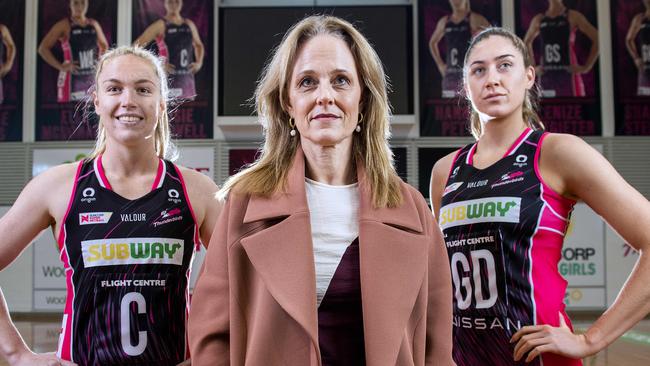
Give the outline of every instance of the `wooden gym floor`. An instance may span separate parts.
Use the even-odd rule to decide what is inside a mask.
[[[641,322],[605,350],[584,360],[584,366],[631,366],[650,365],[650,318]],[[26,315],[20,314],[14,317],[17,328],[29,346],[37,353],[52,352],[56,350],[60,328],[61,317],[56,315]],[[595,319],[597,315],[573,315],[574,327],[579,331],[584,331]],[[7,366],[6,362],[0,359],[0,366]]]

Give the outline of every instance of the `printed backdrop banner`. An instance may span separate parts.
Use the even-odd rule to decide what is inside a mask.
[[[22,141],[22,123],[23,65],[25,14],[25,0],[0,0],[0,142],[7,141]]]
[[[541,89],[540,117],[549,132],[569,133],[577,135],[601,135],[600,96],[597,58],[589,57],[593,47],[598,47],[597,14],[596,2],[592,0],[567,0],[562,2],[541,0],[539,1],[515,1],[516,25],[516,32],[532,50],[537,72],[537,79]],[[556,3],[564,3],[556,7],[550,6]],[[594,63],[589,65],[592,58]]]
[[[89,91],[94,82],[94,73],[96,61],[100,54],[116,40],[117,2],[109,0],[89,0],[85,9],[83,2],[52,0],[41,0],[39,4],[38,33],[38,48],[36,100],[36,123],[35,133],[37,141],[64,140],[91,140],[95,138],[97,118],[92,112],[92,103],[88,103],[89,118],[83,118]]]
[[[171,128],[174,137],[182,139],[208,139],[213,137],[213,123],[212,119],[213,103],[213,37],[213,1],[189,0],[178,2],[170,2],[166,9],[164,0],[133,0],[132,40],[155,52],[165,60],[170,80],[170,96],[174,98]]]
[[[616,135],[650,135],[650,1],[611,1],[612,31],[612,48],[614,73],[614,90],[616,119]]]
[[[57,242],[50,229],[45,229],[36,239],[34,245],[34,283],[33,287],[34,311],[62,311],[65,304],[65,273],[63,265],[59,257],[59,250]],[[51,167],[64,163],[78,161],[86,157],[89,151],[82,149],[34,149],[32,175],[36,176]],[[214,180],[214,147],[185,147],[179,149],[179,160],[175,163],[197,170]],[[205,249],[202,247],[195,255],[192,267],[190,286],[193,287],[205,254]]]
[[[461,1],[438,0],[420,0],[419,5],[419,14],[420,99],[421,111],[420,136],[468,136],[468,106],[461,94],[462,84],[462,70],[465,51],[472,36],[488,25],[501,25],[501,0],[467,0],[470,4],[470,11],[464,11],[459,8],[454,12],[455,3],[465,3]]]
[[[601,217],[584,203],[578,203],[574,208],[564,242],[561,260],[558,266],[559,273],[569,282],[565,297],[565,301],[568,307],[601,309],[606,305],[605,292],[605,224]]]

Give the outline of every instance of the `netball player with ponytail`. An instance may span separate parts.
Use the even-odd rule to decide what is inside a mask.
[[[448,0],[453,13],[444,16],[438,20],[436,27],[429,41],[429,45],[430,51],[439,71],[443,78],[442,83],[442,98],[453,98],[457,96],[461,88],[462,82],[462,63],[467,45],[471,39],[472,35],[477,33],[482,29],[489,26],[489,23],[484,16],[476,12],[471,11],[470,6],[470,0]],[[446,52],[445,60],[443,60],[439,47],[439,43],[444,40]]]
[[[434,165],[430,187],[433,210],[443,231],[452,271],[454,320],[454,360],[459,366],[480,365],[518,365],[571,366],[581,365],[581,359],[603,349],[650,312],[650,260],[647,251],[650,247],[650,203],[620,176],[603,156],[579,138],[570,135],[546,133],[534,109],[535,72],[524,42],[509,31],[499,28],[489,28],[478,34],[469,45],[464,64],[464,88],[471,105],[471,130],[477,141],[445,157]],[[563,301],[567,283],[558,272],[558,264],[571,211],[577,200],[583,201],[606,220],[623,238],[640,252],[638,263],[612,306],[583,334],[573,334]]]
[[[9,28],[4,24],[0,24],[0,104],[2,104],[4,100],[4,91],[2,79],[10,72],[13,66],[16,53],[16,47],[10,32]]]
[[[195,24],[192,20],[182,17],[181,12],[183,0],[164,0],[164,5],[166,12],[165,16],[149,25],[141,35],[135,40],[134,44],[144,46],[155,40],[158,54],[166,60],[166,67],[171,77],[170,93],[173,97],[186,98],[192,98],[196,97],[195,79],[194,75],[201,69],[205,52],[204,47]]]
[[[93,85],[96,61],[108,47],[108,43],[99,22],[86,16],[89,0],[69,0],[70,17],[62,19],[53,25],[40,43],[38,49],[39,54],[45,62],[59,71],[57,83],[57,102],[62,103],[81,100],[87,96],[89,88]],[[52,52],[52,48],[59,42],[63,56],[62,60],[57,59]]]
[[[650,0],[643,0],[645,10],[635,15],[632,20],[625,38],[626,47],[638,71],[637,84],[637,96],[650,96]]]
[[[541,40],[541,49],[537,71],[540,81],[542,97],[581,97],[593,95],[593,91],[586,91],[582,75],[590,71],[597,60],[599,47],[598,42],[598,31],[581,12],[569,8],[565,5],[563,0],[548,0],[548,6],[547,10],[534,16],[529,25],[524,40],[529,52],[533,56],[533,42],[539,36]],[[591,41],[589,52],[585,60],[579,60],[576,54],[575,47],[576,31],[579,31]],[[534,55],[530,60],[535,65]]]
[[[67,296],[57,356],[35,354],[29,350],[11,322],[4,299],[0,296],[0,358],[5,357],[11,365],[97,365],[177,365],[187,359],[185,329],[188,306],[188,284],[193,253],[201,242],[208,243],[220,206],[213,198],[218,187],[207,177],[193,170],[177,166],[167,159],[175,156],[170,140],[167,101],[167,79],[161,62],[153,54],[138,47],[121,47],[108,52],[98,61],[92,100],[99,119],[99,131],[96,146],[90,157],[80,162],[55,167],[35,177],[25,188],[7,214],[0,219],[0,268],[5,268],[44,229],[51,227],[57,238],[66,273]]]

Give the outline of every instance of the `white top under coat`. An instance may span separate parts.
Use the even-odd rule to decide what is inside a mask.
[[[326,292],[332,278],[347,248],[358,236],[358,220],[359,196],[358,183],[340,186],[328,185],[305,178],[306,193],[310,214],[310,219],[315,266],[316,282],[317,305],[319,306]]]

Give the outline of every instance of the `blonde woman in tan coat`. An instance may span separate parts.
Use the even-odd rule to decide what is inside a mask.
[[[259,160],[229,180],[220,193],[227,199],[210,244],[203,271],[195,289],[190,316],[189,335],[193,365],[451,365],[451,284],[448,261],[438,227],[421,195],[397,177],[387,139],[389,132],[389,109],[384,72],[379,58],[363,36],[349,23],[336,17],[316,16],[304,19],[289,30],[264,72],[255,94],[258,113],[265,128],[265,141]]]

